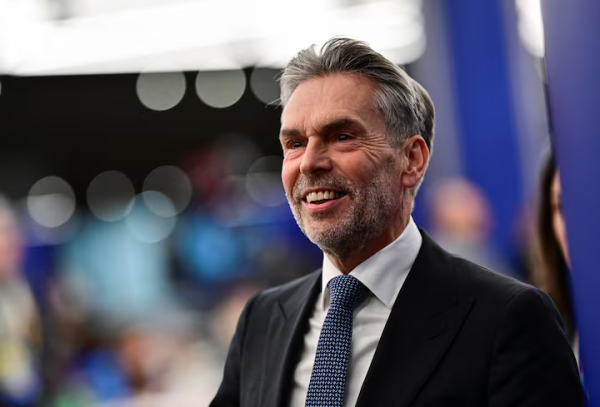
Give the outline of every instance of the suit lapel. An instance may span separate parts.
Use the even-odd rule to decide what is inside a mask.
[[[266,338],[268,342],[265,347],[265,360],[262,384],[263,386],[260,407],[277,407],[289,404],[293,380],[293,374],[303,347],[304,338],[308,325],[308,321],[321,288],[321,271],[314,273],[307,278],[300,287],[291,294],[289,298],[284,299],[276,304],[271,313],[269,326]]]
[[[379,405],[408,407],[414,399],[449,347],[472,306],[472,300],[459,297],[454,285],[453,271],[450,264],[450,257],[429,238],[422,230],[423,240],[422,247],[394,305],[361,390],[356,406]]]

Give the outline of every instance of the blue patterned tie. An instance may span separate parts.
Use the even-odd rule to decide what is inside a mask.
[[[305,405],[307,407],[343,407],[346,378],[352,340],[353,316],[353,309],[364,297],[368,290],[359,280],[349,275],[340,275],[329,281],[328,286],[330,293],[330,306],[321,330]]]

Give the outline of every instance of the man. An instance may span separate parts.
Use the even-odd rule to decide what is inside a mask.
[[[446,253],[410,218],[414,198],[426,170],[433,142],[434,107],[425,90],[396,66],[363,43],[338,37],[327,42],[318,54],[312,47],[299,53],[285,69],[281,77],[283,111],[280,138],[284,154],[282,178],[289,204],[300,228],[324,253],[323,269],[294,282],[254,295],[242,313],[227,359],[223,381],[211,406],[273,407],[278,406],[538,406],[583,406],[576,363],[564,334],[560,318],[550,299],[538,290]]]

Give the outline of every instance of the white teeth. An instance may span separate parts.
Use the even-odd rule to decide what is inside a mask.
[[[335,199],[339,198],[342,194],[340,192],[332,191],[321,191],[319,192],[312,192],[308,194],[307,193],[306,200],[309,204],[310,203],[317,201]]]

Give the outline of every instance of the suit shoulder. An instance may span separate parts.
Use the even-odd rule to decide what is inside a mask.
[[[461,297],[475,300],[475,305],[473,309],[473,315],[481,326],[487,323],[493,324],[516,323],[515,315],[525,321],[553,321],[552,325],[560,319],[557,309],[548,295],[540,290],[530,285],[473,263],[467,260],[457,257],[453,257],[452,261],[457,291]]]
[[[257,295],[257,301],[261,302],[282,301],[289,298],[297,292],[306,290],[315,283],[315,281],[321,274],[321,269],[320,269],[301,277],[281,285],[261,291]]]
[[[456,292],[459,296],[472,298],[492,306],[496,306],[509,303],[513,297],[522,292],[533,292],[545,295],[537,289],[530,285],[477,264],[447,251],[440,247],[425,231],[421,230],[423,242],[420,254],[415,263],[421,259],[420,267],[433,269],[432,273],[444,284],[447,284],[447,288]]]
[[[528,293],[538,295],[545,296],[540,290],[528,284],[515,279],[456,256],[451,256],[451,261],[458,286],[462,289],[477,297],[481,297],[496,301],[509,302],[518,295]]]

